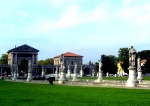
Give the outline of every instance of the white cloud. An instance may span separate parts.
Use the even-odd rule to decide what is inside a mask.
[[[81,20],[80,19],[79,14],[80,16],[79,11],[79,7],[77,6],[71,6],[67,7],[67,8],[65,12],[62,16],[58,21],[56,24],[56,25],[58,28],[65,27],[69,27],[77,24],[80,23]]]
[[[56,6],[59,6],[64,3],[65,0],[50,0],[51,3]]]
[[[123,5],[129,5],[132,1],[133,0],[123,0]]]
[[[150,25],[150,7],[149,9],[150,4],[146,5],[145,3],[145,5],[141,5],[141,6],[138,5],[130,7],[124,8],[119,12],[119,14],[123,20],[127,21],[127,23],[129,23],[133,25],[133,26],[137,26],[141,27],[145,26]]]
[[[56,26],[59,28],[65,27],[69,27],[80,24],[90,22],[98,22],[103,20],[103,22],[105,18],[106,20],[106,16],[107,10],[102,7],[100,7],[98,6],[91,11],[85,12],[86,13],[81,12],[81,8],[78,6],[69,6],[66,10],[62,16],[58,21]]]

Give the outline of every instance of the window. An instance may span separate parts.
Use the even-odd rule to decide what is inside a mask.
[[[71,65],[74,65],[74,63],[75,62],[71,61]]]

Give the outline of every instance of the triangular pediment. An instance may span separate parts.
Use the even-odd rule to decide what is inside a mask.
[[[40,51],[28,45],[24,44],[24,45],[16,47],[8,51],[8,53],[13,52],[38,52]]]

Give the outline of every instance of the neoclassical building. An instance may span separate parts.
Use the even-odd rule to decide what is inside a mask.
[[[8,50],[7,54],[8,52],[8,65],[18,64],[21,60],[31,60],[32,61],[32,65],[37,64],[38,60],[38,52],[40,51],[26,44],[19,46],[9,50]]]
[[[27,63],[25,67],[26,68],[26,72],[24,73],[27,73],[27,81],[31,81],[32,80],[32,76],[34,72],[35,73],[38,67],[38,52],[40,51],[26,44],[19,46],[9,50],[8,50],[7,54],[8,52],[8,65],[9,65],[11,69],[12,79],[15,80],[16,80],[17,77],[19,77],[19,73],[20,73],[23,71],[19,69],[19,64],[22,60],[23,63]]]

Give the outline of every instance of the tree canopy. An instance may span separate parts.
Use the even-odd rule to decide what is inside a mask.
[[[8,64],[8,55],[6,54],[2,54],[0,58],[0,64]]]
[[[118,52],[118,60],[117,58],[118,62],[121,61],[123,62],[122,66],[125,72],[128,72],[129,62],[129,50],[126,46],[126,48],[120,48]]]
[[[40,65],[54,65],[54,59],[52,58],[48,58],[45,60],[39,60],[38,63]]]

